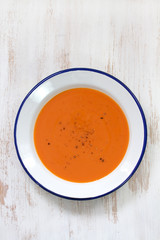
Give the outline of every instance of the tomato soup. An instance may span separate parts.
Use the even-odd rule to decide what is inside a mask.
[[[35,147],[40,159],[47,169],[57,176],[63,179],[74,182],[88,182],[100,179],[113,171],[121,162],[126,152],[129,141],[129,129],[126,117],[119,105],[109,96],[99,91],[87,88],[75,88],[62,92],[54,97],[43,107],[38,116],[35,124],[34,133],[34,139]]]

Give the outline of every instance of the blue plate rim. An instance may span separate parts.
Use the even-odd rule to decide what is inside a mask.
[[[89,68],[67,68],[69,69],[62,70],[54,73],[48,76],[35,85],[28,93],[23,100],[19,108],[15,119],[14,128],[14,143],[18,158],[22,166],[25,171],[33,181],[43,189],[50,193],[59,197],[71,200],[79,200],[77,201],[91,200],[99,198],[107,195],[110,194],[123,186],[133,175],[136,171],[140,164],[144,155],[147,143],[147,125],[145,115],[141,106],[138,100],[131,90],[122,82],[120,80],[113,76],[107,73],[100,70]],[[19,117],[19,115],[24,104],[33,91],[46,81],[53,77],[67,72],[71,72],[72,71],[89,71],[98,73],[109,77],[117,82],[125,88],[129,93],[132,97],[136,103],[138,107],[143,121],[144,133],[144,140],[142,150],[138,161],[136,165],[131,174],[127,177],[125,181],[124,181],[118,186],[111,191],[104,194],[93,197],[85,198],[74,198],[58,194],[48,189],[38,182],[28,171],[23,163],[23,162],[20,156],[17,143],[16,135],[17,125]]]

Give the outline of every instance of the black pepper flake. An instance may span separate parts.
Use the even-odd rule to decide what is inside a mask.
[[[65,127],[63,127],[63,130],[65,130]]]
[[[104,159],[102,158],[100,158],[101,162],[104,162]]]
[[[48,146],[49,145],[52,143],[48,142]]]
[[[103,119],[103,117],[100,117],[100,119]]]
[[[76,144],[75,148],[77,149],[78,147]]]
[[[84,146],[85,145],[82,141],[82,146]]]

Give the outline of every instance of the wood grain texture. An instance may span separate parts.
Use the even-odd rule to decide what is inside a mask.
[[[107,0],[69,0],[33,0],[9,0],[1,1],[0,16],[0,110],[1,114],[0,127],[0,240],[16,239],[33,240],[55,239],[76,240],[89,239],[100,240],[122,240],[126,239],[135,240],[155,240],[159,239],[160,233],[159,223],[160,219],[160,176],[159,172],[160,166],[159,158],[160,154],[160,69],[160,1],[156,0],[117,0],[113,1]],[[83,202],[65,200],[52,195],[39,188],[25,173],[18,160],[14,147],[13,135],[14,121],[20,103],[29,90],[39,81],[53,72],[70,67],[88,67],[100,69],[114,75],[128,85],[138,98],[145,112],[148,126],[148,143],[146,152],[142,162],[136,173],[123,187],[112,194],[96,200]]]

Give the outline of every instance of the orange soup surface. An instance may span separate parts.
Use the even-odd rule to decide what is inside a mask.
[[[100,179],[113,171],[121,162],[126,152],[129,141],[129,129],[127,120],[122,110],[116,102],[112,98],[101,92],[96,90],[85,88],[77,88],[62,92],[51,99],[41,110],[36,121],[34,131],[34,139],[35,147],[40,159],[47,169],[57,176],[63,179],[74,182],[88,182]]]

